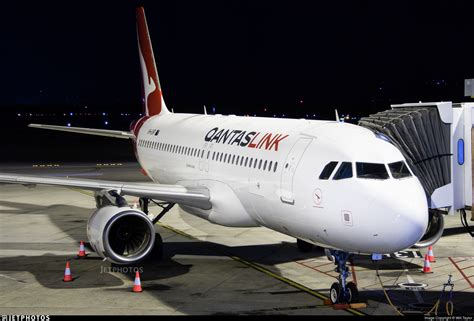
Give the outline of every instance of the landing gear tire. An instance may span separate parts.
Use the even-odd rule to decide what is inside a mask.
[[[297,239],[297,246],[300,252],[307,253],[311,252],[313,250],[314,246],[313,244],[309,243],[299,239]]]
[[[359,295],[358,290],[356,284],[352,282],[348,282],[346,286],[347,294],[347,302],[350,303],[354,303],[358,302]]]
[[[155,235],[155,240],[154,245],[152,250],[148,255],[146,259],[148,261],[155,261],[153,262],[161,261],[163,257],[163,243],[161,235],[157,232]]]
[[[341,288],[338,282],[334,282],[331,287],[330,292],[330,299],[333,305],[334,304],[341,302],[339,300],[341,289]]]

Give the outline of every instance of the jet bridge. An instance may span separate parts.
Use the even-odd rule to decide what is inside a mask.
[[[472,209],[473,194],[472,181],[472,150],[471,133],[474,123],[474,103],[434,102],[436,103],[410,103],[395,105],[391,105],[392,109],[377,113],[361,119],[359,125],[368,128],[381,138],[386,140],[397,146],[404,156],[413,172],[419,179],[426,193],[430,210],[429,217],[430,222],[426,234],[416,246],[423,247],[433,244],[441,237],[444,227],[443,219],[441,213],[453,214],[458,211],[461,215],[461,220],[468,233],[474,237],[474,233],[470,230],[466,216],[466,209]]]
[[[386,139],[398,147],[406,158],[413,172],[420,180],[426,192],[430,209],[444,209],[453,215],[456,211],[472,207],[472,185],[471,132],[474,122],[474,103],[435,102],[437,103],[411,103],[396,105],[391,105],[392,109],[377,113],[361,119],[359,125],[370,129],[382,138]]]

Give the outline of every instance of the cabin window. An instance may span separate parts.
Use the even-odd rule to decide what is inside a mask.
[[[240,160],[240,166],[242,166],[243,165],[244,157],[242,156]]]
[[[260,159],[259,162],[258,169],[261,169],[262,163],[262,159]]]
[[[337,161],[333,161],[326,164],[326,165],[323,169],[319,177],[319,179],[324,180],[328,180],[338,163]]]
[[[268,167],[268,171],[271,171],[272,165],[273,162],[271,160]]]
[[[333,178],[334,180],[338,180],[350,178],[353,176],[352,165],[352,163],[348,162],[342,162],[342,163],[336,173]]]
[[[398,161],[400,162],[389,163],[388,166],[391,172],[393,178],[398,179],[399,179],[412,176],[408,168],[407,164],[403,161]]]
[[[276,172],[278,164],[278,162],[275,162],[274,165],[274,172]]]
[[[247,167],[248,161],[248,157],[245,158],[245,162],[244,166]]]
[[[263,170],[266,170],[267,162],[267,161],[266,159],[263,166]]]
[[[384,164],[376,163],[363,163],[357,162],[356,165],[357,177],[359,178],[372,179],[388,179],[388,173],[386,168]]]

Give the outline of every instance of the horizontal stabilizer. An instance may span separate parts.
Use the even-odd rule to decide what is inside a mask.
[[[36,128],[53,130],[69,132],[85,134],[110,137],[126,139],[133,138],[135,137],[133,133],[125,131],[111,130],[100,129],[86,128],[75,127],[61,126],[53,125],[33,124],[29,124],[28,127]]]

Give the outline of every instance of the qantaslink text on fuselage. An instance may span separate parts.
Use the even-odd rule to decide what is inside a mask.
[[[276,133],[263,133],[255,131],[249,131],[226,129],[221,129],[216,127],[207,132],[205,139],[206,142],[241,146],[242,147],[270,150],[278,151],[279,143],[289,136],[287,135]]]

